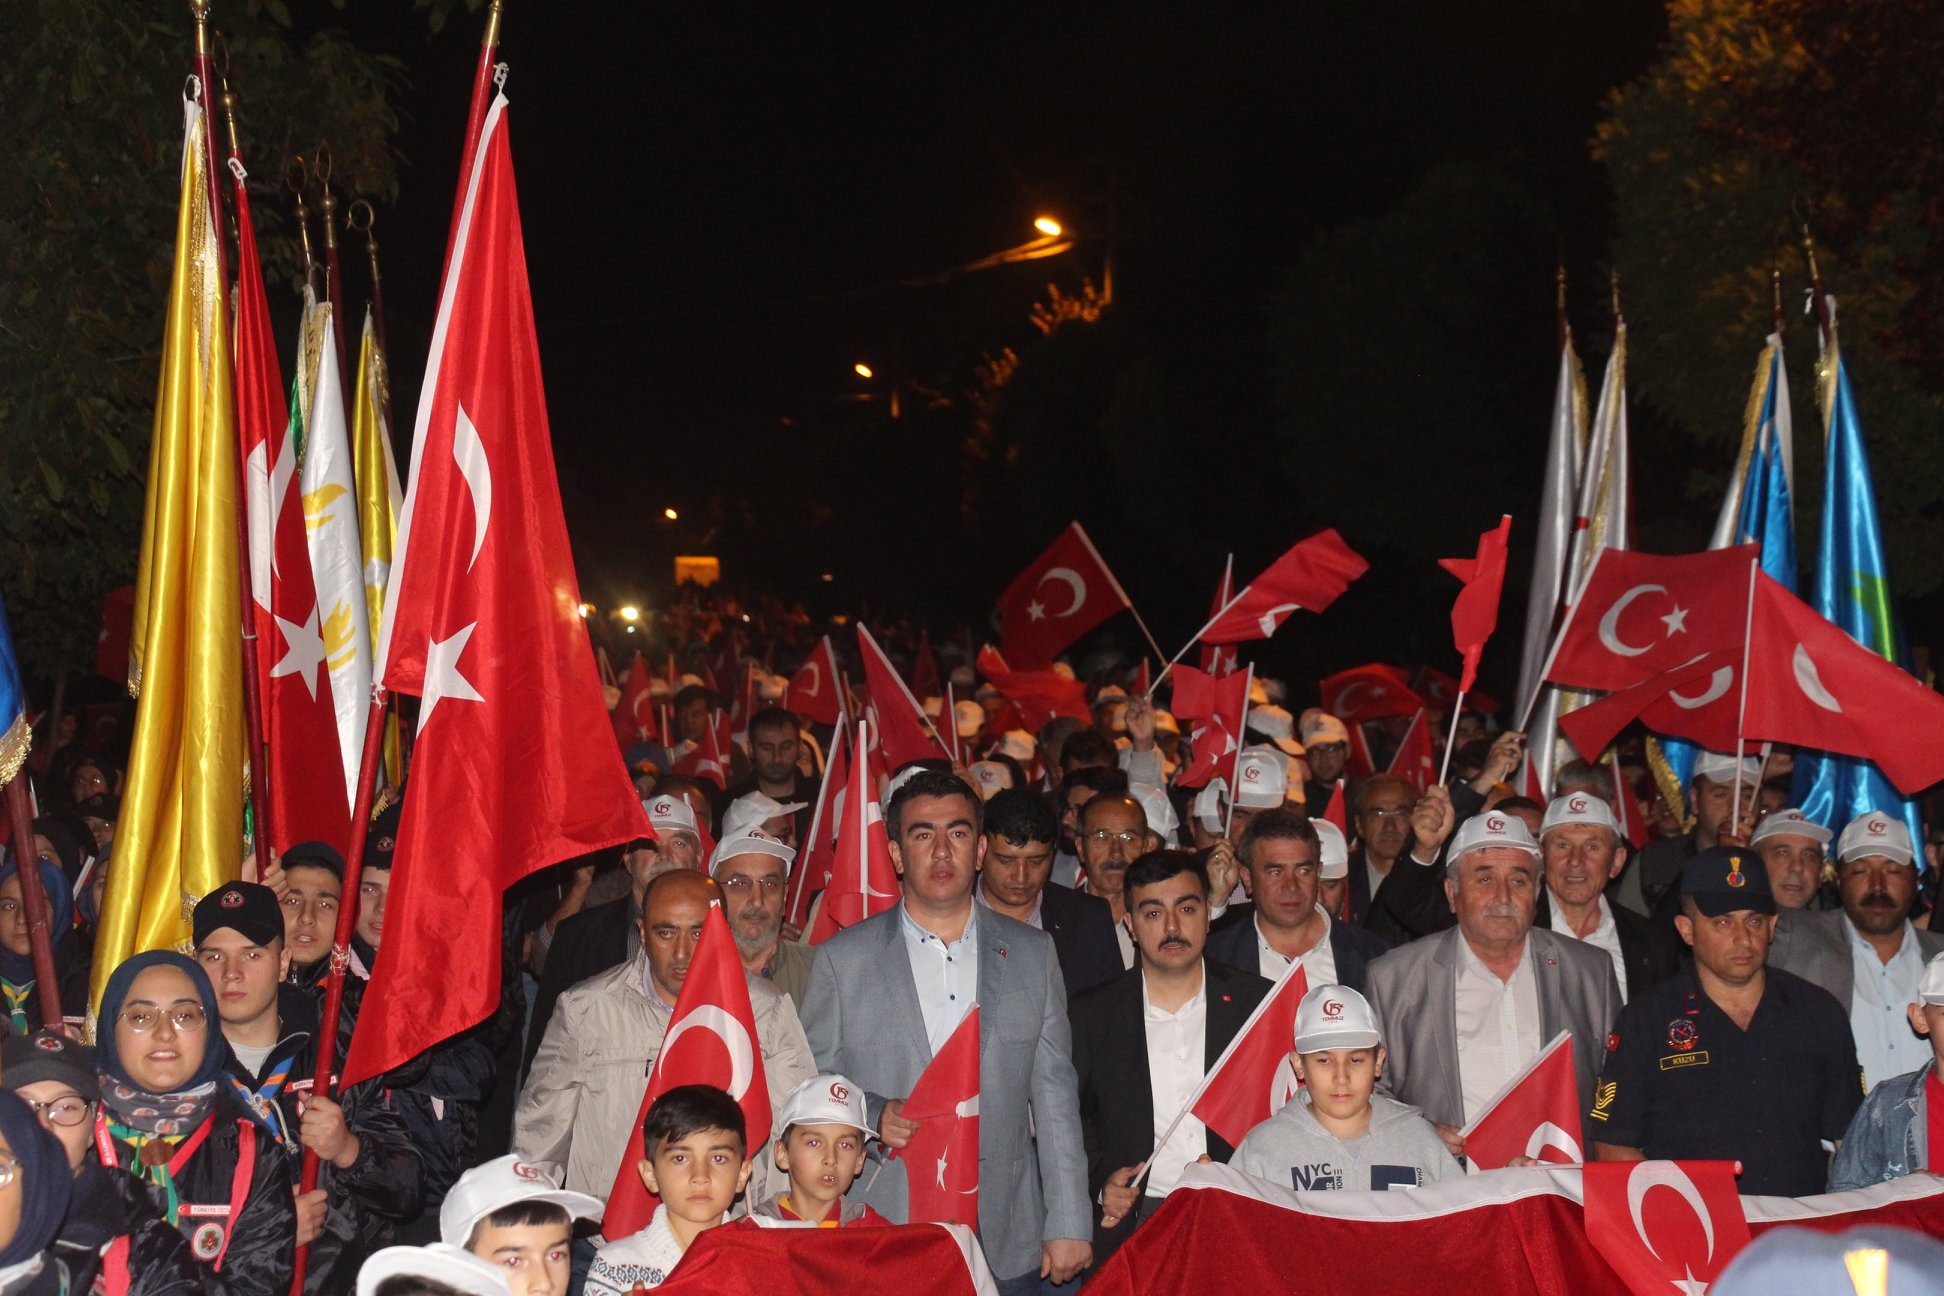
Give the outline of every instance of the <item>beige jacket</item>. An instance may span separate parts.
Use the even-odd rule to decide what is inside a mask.
[[[523,1159],[565,1176],[565,1188],[608,1198],[668,1022],[670,1010],[645,993],[646,953],[579,983],[561,995],[530,1070],[514,1115],[513,1150]],[[798,1083],[816,1074],[815,1060],[790,999],[764,978],[747,978],[765,1075],[774,1107]],[[749,1188],[751,1201],[764,1201],[774,1161],[763,1147],[772,1131],[751,1131],[751,1153],[757,1164]]]

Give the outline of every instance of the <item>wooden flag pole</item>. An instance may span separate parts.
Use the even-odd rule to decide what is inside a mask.
[[[26,772],[23,767],[8,784],[6,790],[23,901],[28,915],[27,933],[36,980],[36,988],[42,1023],[49,1031],[63,1030],[63,1010],[59,1000],[58,981],[52,955],[52,934],[49,929],[49,906],[40,874],[38,852],[32,827],[32,813],[28,798]]]

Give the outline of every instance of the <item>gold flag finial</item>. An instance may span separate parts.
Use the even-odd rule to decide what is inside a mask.
[[[378,245],[375,235],[375,209],[368,199],[359,198],[352,201],[347,210],[345,221],[347,229],[361,232],[366,236],[369,267],[374,288],[380,281],[378,254]],[[361,224],[358,215],[362,210],[363,219]]]
[[[482,39],[482,47],[487,48],[497,47],[503,8],[503,0],[491,0],[487,20]]]

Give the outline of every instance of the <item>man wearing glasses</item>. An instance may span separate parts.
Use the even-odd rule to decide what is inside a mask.
[[[709,868],[722,892],[724,913],[746,972],[753,977],[765,977],[788,996],[800,1011],[808,981],[813,951],[802,943],[780,939],[787,873],[795,853],[790,847],[754,827],[724,838],[715,851]]]
[[[1139,801],[1125,793],[1098,793],[1080,809],[1076,841],[1086,892],[1109,902],[1125,971],[1135,965],[1135,946],[1128,923],[1124,889],[1125,873],[1132,862],[1159,844],[1147,821],[1146,812]]]

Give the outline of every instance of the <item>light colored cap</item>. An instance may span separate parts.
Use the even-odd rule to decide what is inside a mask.
[[[747,829],[760,827],[772,819],[804,809],[808,803],[780,803],[759,790],[737,797],[724,813],[722,829],[725,837],[736,835]]]
[[[984,727],[986,719],[984,709],[975,701],[967,699],[955,702],[954,712],[957,734],[960,738],[969,738],[976,737]]]
[[[1617,836],[1621,835],[1620,826],[1609,803],[1603,797],[1587,792],[1573,792],[1553,799],[1548,805],[1542,820],[1540,833],[1541,837],[1554,828],[1569,825],[1590,825],[1605,828]]]
[[[926,766],[913,762],[891,775],[887,780],[881,805],[888,806],[899,790],[914,777],[925,770]]]
[[[780,1134],[795,1125],[835,1124],[855,1128],[870,1137],[877,1137],[877,1132],[868,1125],[865,1096],[860,1086],[841,1074],[827,1073],[813,1076],[797,1084],[789,1093],[776,1113],[775,1126]]]
[[[1320,846],[1319,879],[1329,881],[1343,880],[1348,877],[1349,846],[1342,832],[1332,821],[1313,817],[1310,821],[1318,837]]]
[[[1011,770],[997,761],[983,760],[972,764],[968,770],[985,800],[997,792],[1011,787]]]
[[[1077,677],[1071,664],[1065,661],[1055,661],[1051,668],[1052,672],[1065,680],[1072,681]]]
[[[545,1170],[510,1154],[490,1160],[463,1173],[448,1191],[440,1207],[440,1231],[442,1240],[454,1246],[465,1246],[478,1222],[493,1212],[523,1201],[542,1201],[563,1207],[572,1218],[599,1219],[605,1207],[599,1199],[584,1193],[563,1190]]]
[[[666,700],[671,694],[673,690],[665,675],[651,675],[649,679],[649,691],[652,698]]]
[[[921,704],[923,712],[927,718],[936,720],[942,715],[944,700],[941,695],[932,695],[926,697]]]
[[[1288,690],[1284,681],[1271,677],[1257,676],[1262,684],[1270,705],[1283,706],[1287,700]]]
[[[693,809],[684,797],[672,795],[661,795],[642,803],[652,826],[658,835],[669,832],[685,831],[699,836],[699,830]]]
[[[1349,730],[1342,720],[1318,708],[1310,708],[1302,714],[1299,724],[1300,741],[1307,745],[1315,745],[1335,743],[1349,743]]]
[[[677,679],[677,691],[692,686],[702,686],[704,682],[701,677],[692,673],[684,673]]]
[[[1021,729],[1005,731],[993,751],[1009,757],[1024,764],[1030,763],[1034,759],[1036,752],[1036,743],[1033,735],[1028,731]]]
[[[371,1254],[362,1264],[356,1282],[356,1296],[373,1296],[385,1280],[396,1277],[409,1277],[434,1281],[466,1296],[511,1296],[511,1287],[503,1269],[455,1245],[437,1242],[422,1246],[390,1246]]]
[[[1704,750],[1698,754],[1693,769],[1693,777],[1705,777],[1714,782],[1733,783],[1736,777],[1737,760],[1730,754]],[[1740,761],[1742,786],[1751,788],[1759,782],[1761,770],[1760,761],[1753,757],[1743,757]]]
[[[1294,738],[1294,717],[1284,708],[1273,705],[1260,705],[1249,708],[1246,723],[1247,730],[1267,738],[1280,750],[1288,755],[1299,757],[1304,754],[1304,746]]]
[[[1271,700],[1265,682],[1259,678],[1251,678],[1247,702],[1252,706],[1269,704]]]
[[[956,691],[963,691],[972,689],[975,684],[975,672],[969,665],[959,664],[952,668],[948,677],[949,681]]]
[[[1926,965],[1917,987],[1918,1002],[1931,1005],[1944,1005],[1944,953],[1938,953]]]
[[[1179,736],[1181,732],[1180,724],[1176,718],[1171,712],[1157,709],[1153,714],[1156,733],[1169,733]]]
[[[1371,1048],[1382,1042],[1373,1014],[1365,998],[1355,990],[1339,985],[1322,985],[1310,989],[1301,1000],[1295,1017],[1294,1046],[1297,1053],[1309,1053],[1338,1048]]]
[[[1172,843],[1179,825],[1179,818],[1169,798],[1164,790],[1149,784],[1136,782],[1130,784],[1129,793],[1142,805],[1147,821],[1148,827],[1167,842]]]
[[[1095,695],[1092,704],[1096,708],[1108,703],[1117,701],[1124,702],[1128,700],[1128,695],[1125,689],[1116,684],[1108,684],[1101,687]]]
[[[1239,762],[1236,804],[1239,808],[1254,809],[1281,808],[1288,798],[1288,758],[1273,748],[1252,745],[1241,752]]]
[[[1449,862],[1455,864],[1465,855],[1481,849],[1510,848],[1520,850],[1536,858],[1540,857],[1540,849],[1523,820],[1515,815],[1499,811],[1489,811],[1466,820],[1454,834],[1449,853]]]
[[[709,869],[712,874],[721,864],[735,857],[746,855],[767,855],[781,860],[787,874],[796,854],[794,849],[760,830],[760,826],[745,826],[739,830],[728,834],[718,843],[709,861]]]
[[[1223,816],[1223,798],[1227,791],[1225,779],[1215,777],[1197,793],[1190,808],[1204,832],[1219,836],[1224,831]]]
[[[1914,852],[1908,828],[1900,819],[1880,812],[1870,812],[1851,821],[1843,830],[1838,840],[1836,855],[1838,862],[1868,856],[1883,856],[1906,865],[1914,863]]]
[[[1753,847],[1770,838],[1787,835],[1805,837],[1825,846],[1832,840],[1833,835],[1829,829],[1808,818],[1799,808],[1778,809],[1765,816],[1751,834],[1749,845]]]

